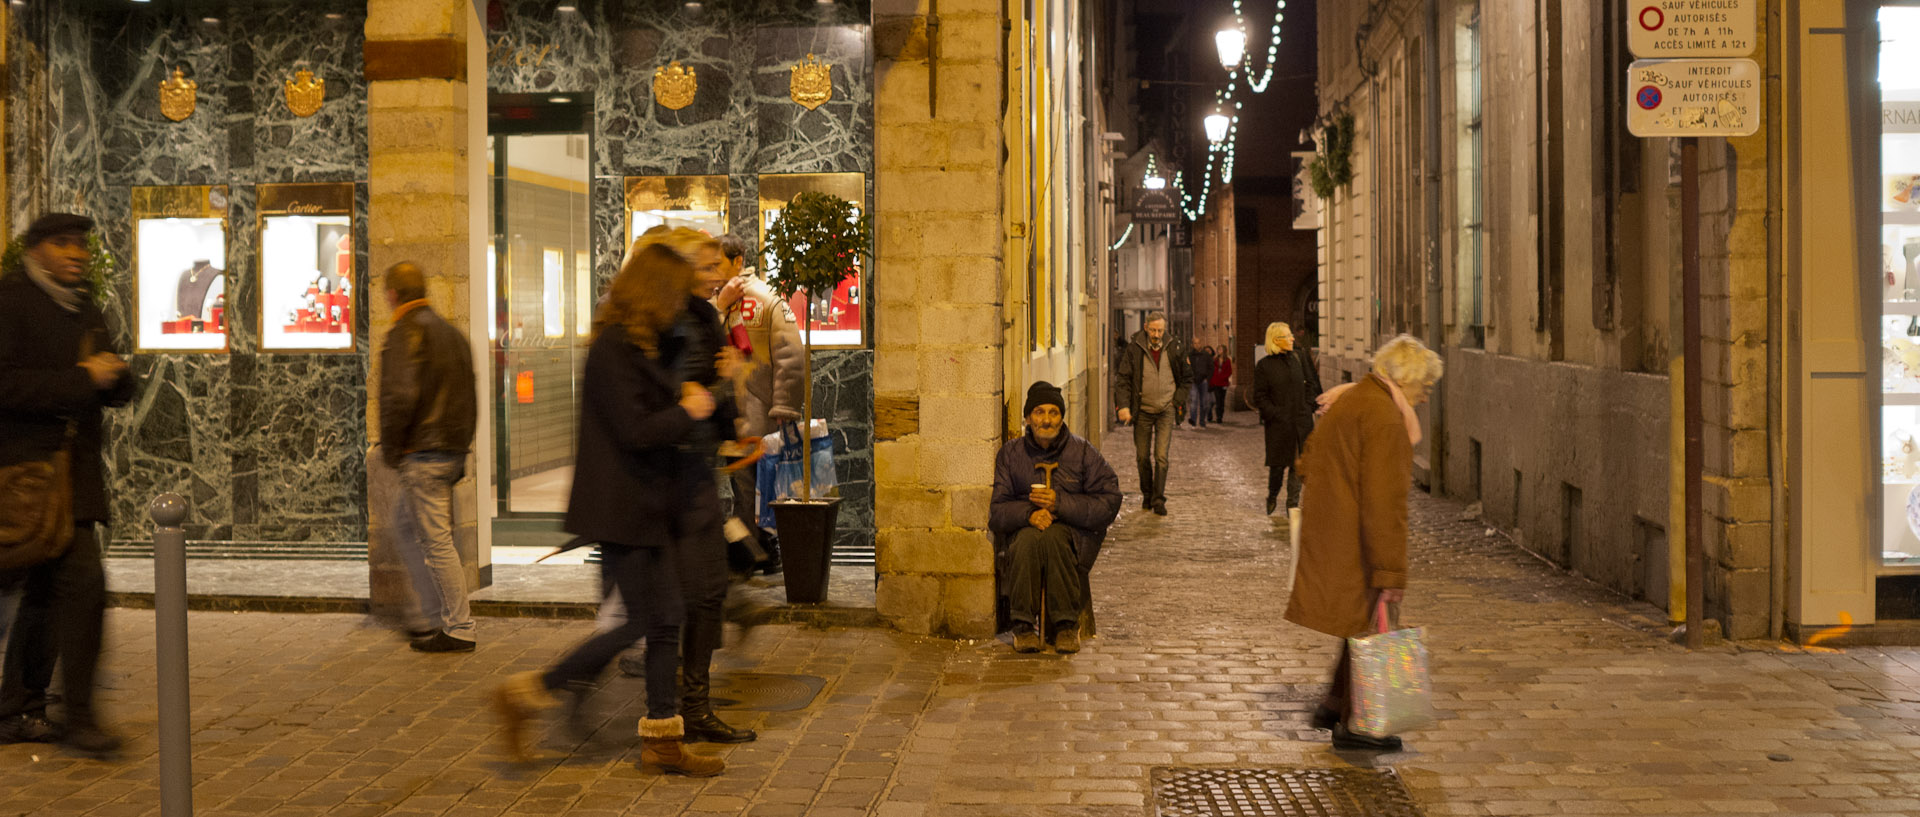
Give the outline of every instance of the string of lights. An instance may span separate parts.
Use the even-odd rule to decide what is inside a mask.
[[[1251,59],[1248,60],[1248,86],[1256,93],[1264,93],[1272,79],[1281,41],[1281,24],[1284,14],[1285,0],[1276,0],[1276,8],[1272,25],[1265,70],[1258,81],[1252,79]],[[1237,27],[1244,31],[1242,0],[1233,0],[1233,10]]]

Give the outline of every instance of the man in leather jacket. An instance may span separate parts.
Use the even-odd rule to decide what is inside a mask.
[[[477,417],[474,370],[468,339],[434,312],[427,303],[424,273],[415,265],[403,262],[388,269],[384,275],[385,293],[393,311],[393,324],[383,344],[378,388],[380,445],[383,461],[400,475],[390,522],[390,539],[402,554],[413,583],[418,608],[408,626],[414,650],[424,652],[467,652],[476,647],[465,573],[454,543],[452,499],[454,485],[463,475],[475,432]]]

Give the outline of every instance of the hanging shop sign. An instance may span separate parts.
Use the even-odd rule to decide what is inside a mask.
[[[353,183],[319,184],[272,184],[258,186],[260,267],[260,349],[270,352],[351,351],[354,345],[355,299],[359,291],[352,237]]]
[[[815,55],[810,53],[805,60],[791,67],[790,96],[794,102],[810,110],[816,109],[830,100],[832,96],[831,65],[819,62]]]
[[[1634,0],[1626,4],[1629,48],[1635,56],[1646,59],[1665,58],[1736,57],[1751,55],[1758,44],[1758,8],[1761,0]]]
[[[1627,89],[1629,97],[1627,123],[1631,133],[1638,137],[1726,137],[1751,135],[1759,129],[1762,107],[1762,82],[1758,64],[1750,59],[1688,59],[1684,60],[1637,60],[1630,65]]]
[[[159,101],[161,112],[169,119],[176,122],[182,121],[192,115],[197,105],[197,81],[186,79],[182,69],[176,68],[171,71],[171,77],[159,83]]]
[[[139,351],[220,352],[227,349],[227,188],[223,186],[132,187],[130,196],[134,227],[134,275],[136,335]]]
[[[296,72],[294,78],[284,81],[284,97],[290,111],[301,118],[310,117],[318,111],[324,102],[326,83],[324,79],[316,78],[310,70],[303,69]]]
[[[658,67],[654,75],[653,86],[653,94],[656,101],[662,106],[671,110],[684,109],[694,101],[698,85],[696,72],[692,69],[683,67],[678,61],[672,61],[666,66]]]
[[[1154,188],[1142,186],[1134,188],[1131,211],[1134,221],[1138,223],[1173,223],[1183,220],[1179,203],[1175,198],[1172,190],[1168,187]]]

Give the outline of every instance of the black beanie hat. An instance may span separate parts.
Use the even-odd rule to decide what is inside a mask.
[[[94,220],[86,216],[67,213],[48,213],[41,216],[31,223],[23,237],[24,246],[30,248],[47,239],[58,235],[78,233],[83,234],[91,232],[95,226]]]
[[[1056,406],[1064,413],[1066,408],[1061,390],[1050,383],[1045,381],[1037,381],[1029,387],[1023,411],[1023,416],[1031,415],[1038,406],[1050,404]]]

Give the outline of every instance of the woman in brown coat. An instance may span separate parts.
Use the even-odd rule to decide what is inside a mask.
[[[1377,602],[1399,603],[1406,586],[1408,493],[1411,482],[1412,449],[1422,433],[1413,408],[1423,403],[1444,369],[1440,357],[1411,336],[1400,335],[1375,352],[1373,371],[1365,380],[1328,392],[1321,402],[1331,405],[1307,442],[1299,464],[1305,483],[1298,563],[1285,618],[1301,626],[1344,639],[1369,632]],[[1315,727],[1332,729],[1335,749],[1398,751],[1402,744],[1398,737],[1371,738],[1350,732],[1346,727],[1352,679],[1345,641],[1331,689],[1311,721]]]

